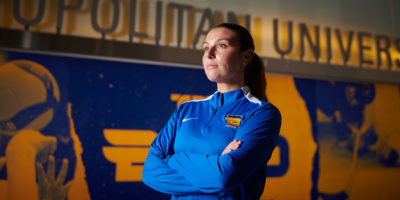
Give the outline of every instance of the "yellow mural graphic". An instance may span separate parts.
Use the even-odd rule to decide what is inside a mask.
[[[44,67],[37,63],[26,60],[15,60],[17,61],[8,62],[0,66],[0,96],[1,100],[0,107],[0,141],[7,137],[11,137],[6,147],[5,157],[0,158],[0,170],[6,165],[7,171],[7,180],[0,180],[0,199],[62,199],[80,196],[79,199],[90,199],[88,190],[83,187],[86,183],[84,176],[74,176],[73,180],[68,183],[64,183],[69,167],[69,161],[64,157],[61,168],[55,177],[55,159],[53,154],[57,149],[58,139],[54,136],[47,136],[40,132],[53,120],[55,107],[59,106],[60,98],[60,93],[57,82],[49,71]],[[74,166],[76,174],[84,174],[84,167],[80,166]],[[73,195],[76,183],[81,183],[80,187],[79,195]],[[75,133],[74,138],[75,145],[80,144]],[[82,162],[80,155],[77,159],[77,165]],[[82,152],[82,149],[76,148],[74,152]],[[74,132],[73,123],[70,128],[70,132]],[[42,165],[47,163],[47,168],[45,171]]]
[[[338,198],[351,200],[358,199],[399,199],[400,170],[400,122],[400,87],[396,85],[347,83],[306,79],[299,83],[292,76],[268,75],[267,97],[281,111],[282,119],[281,139],[287,141],[287,149],[277,146],[267,167],[279,166],[286,161],[282,154],[288,150],[288,169],[281,174],[267,178],[265,189],[261,199],[269,200],[274,199],[312,199],[312,189],[317,189],[319,200]],[[78,131],[88,128],[86,122],[79,124],[80,117],[84,116],[79,108],[79,101],[61,95],[64,87],[61,83],[62,77],[55,79],[49,70],[40,64],[27,60],[16,60],[8,63],[6,54],[0,54],[0,77],[0,145],[4,146],[0,151],[0,191],[0,199],[91,199],[90,189],[97,184],[86,180],[90,174],[97,176],[102,188],[108,187],[110,182],[116,185],[104,193],[109,193],[124,184],[132,184],[135,191],[141,187],[141,177],[143,165],[151,143],[157,135],[156,124],[161,122],[148,121],[151,125],[149,130],[133,129],[111,129],[103,128],[94,129],[98,150],[92,152],[90,148],[83,149],[87,144]],[[174,107],[186,101],[207,98],[203,95],[171,93],[169,99]],[[52,122],[57,121],[57,112],[65,115],[66,122],[54,125],[68,133],[60,137],[57,131],[46,130]],[[93,168],[87,169],[91,164],[102,166],[109,164],[113,166],[108,174],[101,174]],[[241,119],[237,116],[226,116],[227,124],[238,126]],[[84,152],[101,158],[105,161],[87,159],[83,163]],[[69,153],[70,157],[56,155],[60,150]],[[110,102],[106,101],[94,108],[100,110]],[[68,142],[72,145],[70,149],[65,149],[60,145]],[[311,83],[311,88],[299,88],[306,83]],[[123,195],[138,195],[134,192],[127,191]],[[88,94],[85,99],[97,98]],[[103,146],[102,141],[103,137],[108,144]],[[74,108],[69,100],[73,102],[78,108]],[[123,112],[132,107],[123,107]],[[151,107],[158,112],[160,107]],[[311,118],[313,110],[316,118]],[[107,176],[112,176],[112,180],[107,180]],[[147,104],[142,102],[138,101],[141,106]],[[313,126],[317,130],[313,134]],[[314,110],[310,107],[310,101],[313,106]],[[167,112],[159,115],[164,117]]]
[[[195,100],[200,100],[206,98],[206,96],[200,95],[183,94],[179,94],[173,93],[170,96],[170,100],[177,103],[177,106],[175,107],[179,107],[180,104],[186,101]]]
[[[354,163],[351,169],[353,174],[350,187],[348,188],[350,199],[399,199],[400,195],[398,188],[400,181],[400,172],[398,154],[400,151],[400,138],[398,133],[400,132],[400,118],[400,95],[399,86],[395,85],[374,84],[376,91],[374,101],[365,107],[364,115],[367,120],[366,123],[370,129],[373,129],[376,136],[375,142],[368,146],[368,154],[359,155],[357,160],[353,155],[352,162]],[[359,138],[358,145],[353,149],[359,149],[364,146],[368,141],[362,139],[370,133],[368,131],[360,132],[356,132]],[[343,172],[343,170],[339,170],[335,173]]]
[[[150,145],[157,135],[157,133],[153,131],[149,130],[126,130],[108,129],[104,129],[104,136],[109,143],[114,146],[109,146],[103,147],[103,153],[106,159],[111,162],[116,164],[115,171],[115,182],[142,181],[142,176],[143,164],[149,151]]]
[[[73,179],[69,190],[68,197],[70,199],[74,199],[87,200],[91,199],[89,191],[87,182],[86,181],[86,171],[82,158],[83,149],[79,138],[78,135],[75,130],[75,127],[71,112],[72,106],[70,102],[68,102],[67,108],[67,112],[69,121],[70,129],[70,135],[74,143],[74,148],[76,159],[75,169],[74,174],[74,179]]]
[[[290,199],[310,199],[310,193],[312,182],[311,178],[312,166],[312,159],[316,149],[316,144],[312,138],[311,123],[305,103],[297,92],[292,76],[267,75],[267,88],[266,93],[269,100],[272,103],[280,110],[282,117],[282,125],[280,135],[287,140],[289,148],[289,169],[282,177],[273,177],[267,178],[263,194],[261,199],[279,199],[283,200]],[[279,162],[279,148],[275,148],[268,166]]]
[[[340,82],[317,80],[295,79],[297,89],[306,103],[312,127],[312,134],[318,147],[313,161],[312,180],[312,188],[310,192],[313,199],[327,200],[336,199],[398,199],[400,195],[396,187],[400,182],[398,138],[396,136],[400,129],[396,122],[399,118],[399,87],[395,85],[387,85],[347,82]]]

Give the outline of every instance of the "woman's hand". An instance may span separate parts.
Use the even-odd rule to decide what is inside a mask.
[[[224,150],[221,155],[223,155],[235,150],[239,149],[242,143],[242,141],[237,140],[233,140],[232,142],[228,144]]]

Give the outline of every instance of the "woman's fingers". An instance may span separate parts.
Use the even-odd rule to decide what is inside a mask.
[[[230,147],[231,151],[236,150],[239,148],[242,142],[242,141],[235,140],[230,143]]]
[[[227,145],[225,149],[222,153],[221,155],[223,155],[235,150],[239,149],[242,143],[242,141],[237,140],[233,140],[232,142]]]

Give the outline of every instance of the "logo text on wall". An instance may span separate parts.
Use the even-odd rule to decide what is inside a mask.
[[[12,18],[18,23],[24,25],[26,32],[32,26],[44,23],[45,17],[53,13],[57,20],[53,20],[54,33],[61,34],[67,24],[78,24],[76,18],[64,17],[69,14],[90,15],[91,29],[98,33],[102,40],[114,40],[118,38],[131,42],[144,43],[159,46],[159,44],[181,48],[201,49],[201,37],[205,35],[210,27],[223,22],[240,23],[252,31],[258,24],[252,23],[252,16],[248,14],[239,14],[231,11],[221,15],[220,11],[209,8],[199,8],[192,5],[172,2],[139,0],[121,1],[115,0],[107,1],[95,0],[91,1],[83,0],[67,1],[63,0],[55,1],[49,1],[41,0],[29,1],[13,0]],[[365,32],[350,31],[337,28],[326,27],[322,29],[319,25],[309,25],[305,23],[299,23],[296,27],[292,21],[281,21],[273,19],[272,27],[267,29],[273,31],[273,41],[267,44],[273,44],[274,51],[282,58],[328,64],[335,63],[346,66],[357,66],[372,69],[388,71],[400,71],[400,38],[391,38],[387,36]],[[21,12],[30,8],[33,17]],[[49,4],[57,8],[57,12],[51,12]],[[86,25],[76,29],[87,29]],[[121,35],[120,29],[126,30]],[[10,28],[6,24],[4,28]],[[260,38],[264,40],[270,38]]]

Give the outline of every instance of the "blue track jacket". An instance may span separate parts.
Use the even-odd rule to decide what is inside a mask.
[[[145,184],[158,191],[172,195],[172,199],[223,199],[246,200],[259,199],[263,191],[266,178],[266,165],[278,140],[281,123],[281,116],[279,110],[270,103],[261,101],[250,94],[250,89],[246,86],[239,89],[224,93],[217,92],[203,100],[194,100],[183,103],[179,106],[164,127],[159,133],[151,145],[150,150],[144,165],[142,177]],[[226,146],[235,139],[242,141],[240,148],[227,154],[221,155]]]

